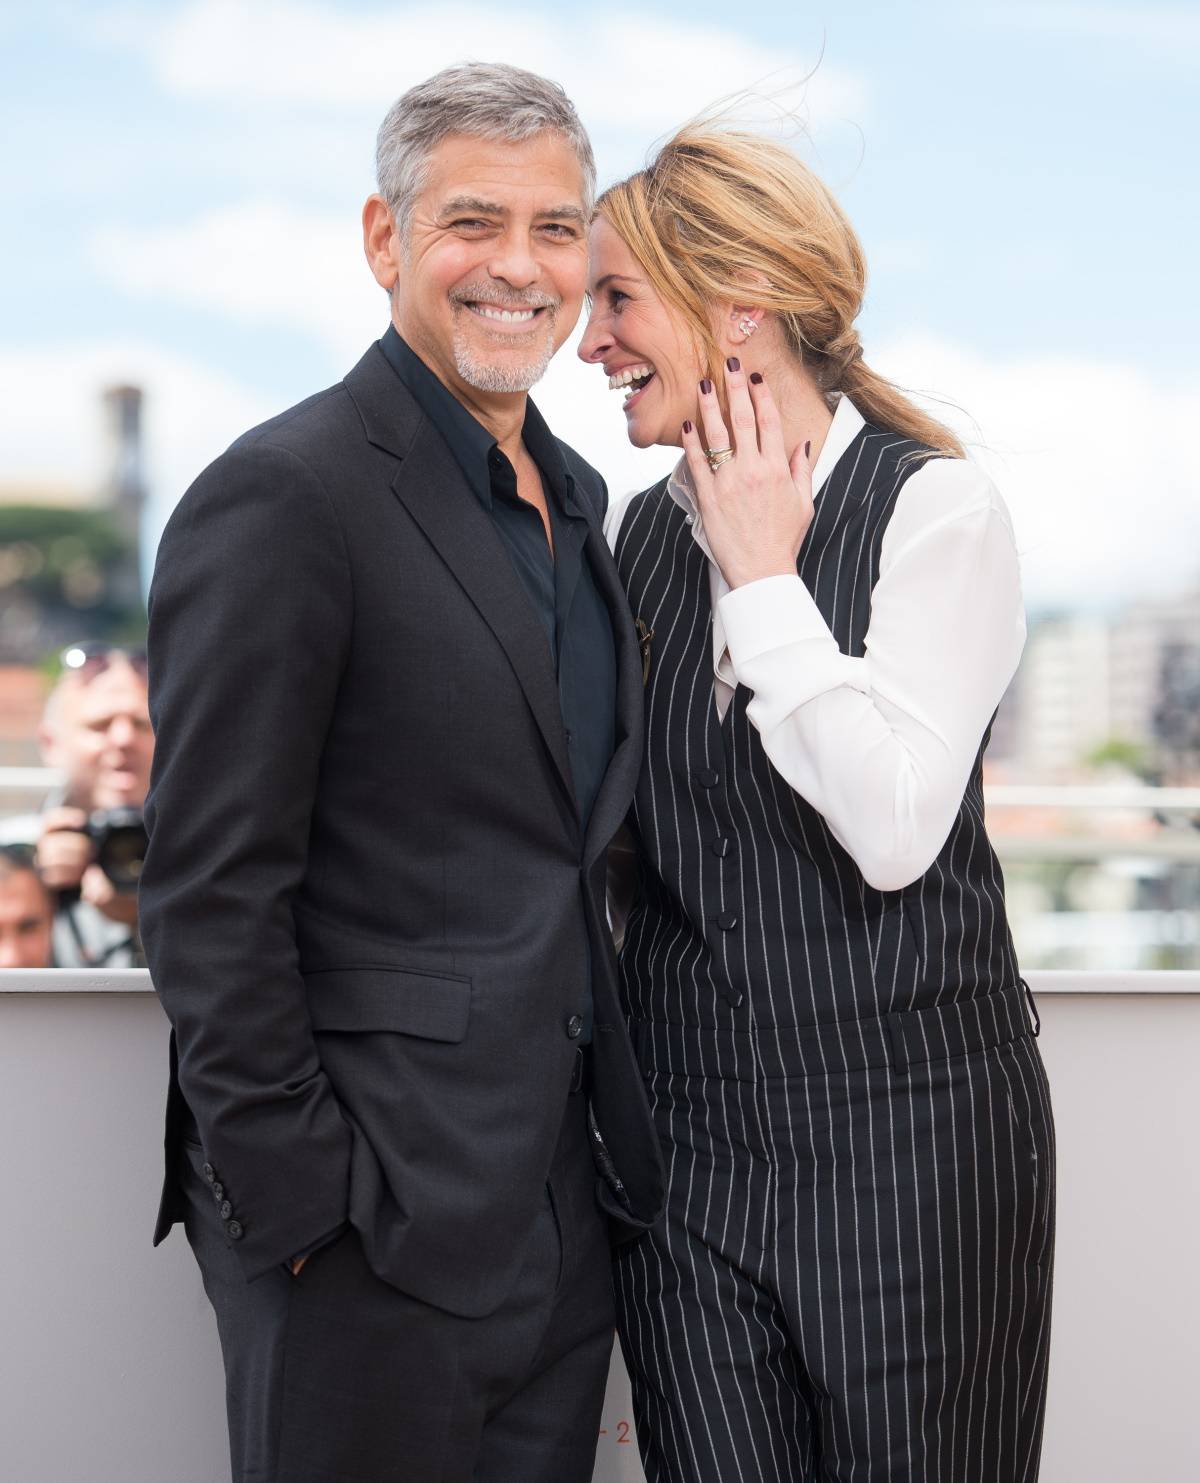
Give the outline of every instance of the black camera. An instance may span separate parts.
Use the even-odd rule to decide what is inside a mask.
[[[130,894],[136,892],[148,844],[142,809],[128,806],[92,812],[84,831],[94,843],[97,863],[117,891]]]

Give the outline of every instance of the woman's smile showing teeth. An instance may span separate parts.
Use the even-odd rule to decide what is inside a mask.
[[[627,367],[611,375],[608,380],[609,390],[619,390],[630,389],[630,394],[623,404],[623,409],[628,409],[640,396],[655,374],[654,368],[644,363]]]

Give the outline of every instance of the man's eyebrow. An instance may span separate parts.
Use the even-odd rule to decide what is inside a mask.
[[[588,218],[580,207],[573,204],[565,204],[537,213],[539,217],[574,221],[582,225],[587,225]]]
[[[494,216],[502,216],[506,214],[505,209],[502,205],[473,196],[458,196],[444,203],[439,212],[439,216],[443,217],[464,213]]]
[[[474,196],[458,196],[444,203],[439,212],[441,218],[463,214],[498,217],[505,217],[509,212],[503,205]],[[539,219],[571,220],[581,225],[587,225],[587,217],[580,207],[571,203],[566,203],[535,213]]]

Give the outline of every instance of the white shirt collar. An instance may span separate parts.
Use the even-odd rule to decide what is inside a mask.
[[[838,399],[831,424],[813,472],[812,486],[814,499],[818,496],[832,471],[866,421],[846,394],[841,394]],[[671,497],[691,518],[694,526],[700,524],[691,475],[685,459],[681,458],[669,477],[667,489]]]

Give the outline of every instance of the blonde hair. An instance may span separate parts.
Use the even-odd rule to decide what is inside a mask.
[[[723,355],[715,337],[710,316],[712,303],[725,299],[777,315],[789,346],[827,397],[844,391],[869,422],[909,437],[941,454],[963,457],[960,440],[865,363],[855,324],[867,284],[865,259],[857,234],[825,185],[786,146],[756,135],[701,123],[684,126],[662,147],[646,168],[605,190],[595,207],[633,252],[656,293],[685,318],[715,384],[721,387]]]

